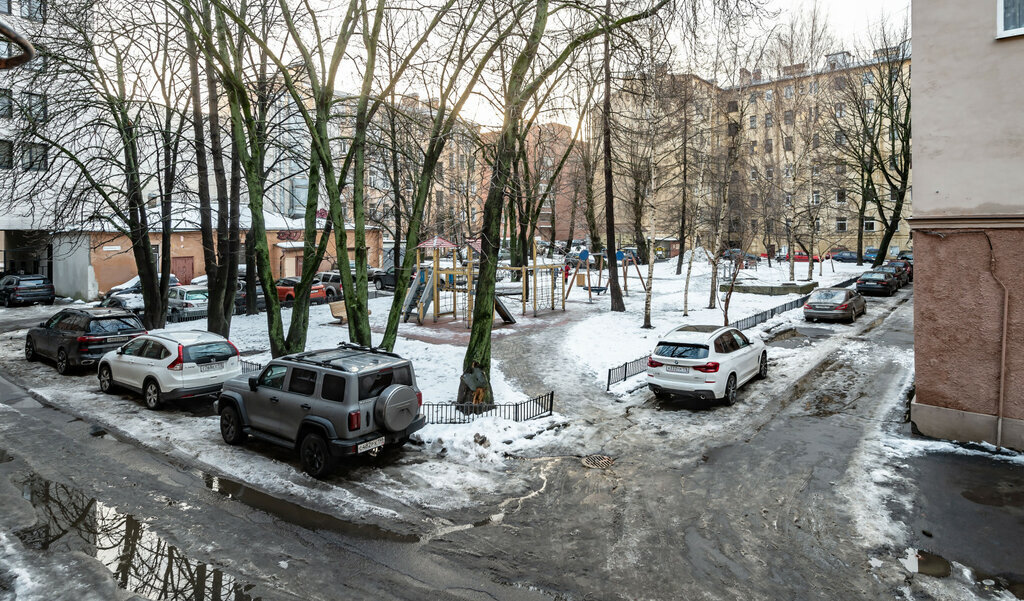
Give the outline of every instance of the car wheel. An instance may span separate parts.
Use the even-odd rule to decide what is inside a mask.
[[[220,429],[224,442],[230,445],[238,445],[245,441],[247,437],[243,430],[239,413],[236,407],[231,404],[226,404],[220,412]]]
[[[333,462],[325,439],[319,433],[309,433],[302,440],[300,448],[300,461],[303,471],[317,479],[321,479],[329,475],[333,468]]]
[[[160,388],[156,381],[152,379],[147,379],[144,385],[143,394],[146,407],[152,410],[156,410],[160,408],[162,404],[162,396]]]
[[[6,296],[4,303],[5,303],[5,307],[10,308],[13,306],[13,305],[9,296],[7,298]]]
[[[768,374],[768,360],[766,352],[762,352],[759,362],[759,369],[757,375],[758,379],[766,379]]]
[[[737,399],[737,383],[735,374],[730,374],[730,375],[727,381],[724,399],[726,404],[731,406],[734,405]]]
[[[61,375],[66,375],[71,371],[71,367],[69,359],[65,350],[63,348],[58,350],[56,361],[56,366],[57,372]]]
[[[112,377],[112,373],[110,367],[107,365],[102,365],[98,372],[99,385],[102,392],[107,393],[113,393],[115,386]]]
[[[24,352],[26,361],[35,361],[37,357],[34,347],[34,343],[31,338],[27,338],[26,340]]]
[[[375,289],[379,291],[384,289],[383,280],[379,279],[375,279],[374,283]]]

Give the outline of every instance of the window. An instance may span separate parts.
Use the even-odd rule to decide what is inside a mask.
[[[46,71],[48,60],[48,56],[45,49],[42,45],[36,45],[37,57],[26,64],[27,68],[37,72],[42,72]]]
[[[785,205],[788,206],[792,206],[792,201],[793,197],[792,193],[786,193],[785,196]]]
[[[868,72],[862,75],[862,85],[870,85],[874,83],[874,78],[873,73]]]
[[[816,232],[820,232],[821,220],[819,219],[815,219],[814,226],[814,231]]]
[[[738,101],[732,100],[733,101],[728,101],[727,106],[727,112],[734,112],[738,111]]]
[[[793,139],[792,137],[785,137],[784,142],[784,149],[787,151],[792,151],[794,150],[794,146]]]
[[[868,99],[864,101],[865,113],[868,115],[872,115],[874,111],[875,103],[874,99]]]
[[[141,354],[143,348],[149,341],[145,339],[137,339],[122,347],[122,354],[126,356],[137,356]],[[55,322],[51,322],[53,325]]]
[[[0,140],[0,169],[13,169],[13,157],[14,153],[13,148],[13,142],[9,140]]]
[[[148,341],[148,344],[143,349],[139,356],[147,359],[158,360],[165,359],[170,357],[170,351],[161,343],[154,341]]]
[[[997,37],[1005,37],[1017,35],[1024,35],[1024,0],[997,0]]]
[[[774,168],[772,167],[767,167],[766,170],[766,180],[768,181],[772,181],[774,176]]]
[[[294,393],[306,396],[312,395],[316,387],[317,373],[316,371],[298,368],[293,368],[291,374],[288,385],[288,391]]]
[[[805,95],[806,93],[806,86],[802,84],[799,87],[799,94],[801,95]]]
[[[812,176],[816,176],[820,175],[820,164],[816,162],[812,164]]]
[[[846,138],[845,133],[838,129],[835,134],[835,141],[838,146],[845,146],[846,142]]]
[[[816,149],[820,146],[820,137],[818,133],[814,133],[812,137],[812,147]]]
[[[757,208],[758,204],[758,198],[757,194],[752,194],[750,197],[750,204],[751,208]]]
[[[7,14],[11,14],[11,0],[0,0],[0,13]]]
[[[731,330],[737,344],[738,348],[744,348],[750,345],[749,339],[746,338],[742,333],[737,330]]]
[[[845,113],[845,108],[844,103],[840,102],[835,104],[835,114],[836,118],[842,118]]]
[[[0,58],[6,58],[11,56],[11,51],[12,47],[11,43],[5,40],[0,40]]]
[[[345,379],[339,376],[331,374],[325,374],[323,380],[321,391],[321,397],[327,400],[343,403],[345,399],[346,385]]]
[[[784,87],[784,94],[785,98],[793,98],[794,94],[794,87],[791,85],[789,85]]]
[[[13,99],[11,90],[7,88],[0,89],[0,118],[13,118]]]
[[[731,353],[739,350],[739,346],[735,338],[731,334],[729,331],[717,337],[714,343],[716,353],[723,354]]]
[[[784,112],[784,125],[795,125],[795,112],[792,110],[788,110]]]
[[[789,178],[793,177],[794,168],[793,164],[786,164],[784,168],[784,171],[785,177]]]
[[[838,189],[836,192],[836,202],[841,204],[846,202],[847,198],[846,197],[846,189]]]
[[[817,94],[819,90],[819,83],[816,81],[810,83],[809,88],[811,94]]]
[[[768,154],[773,152],[773,141],[774,140],[769,139],[765,140],[764,145],[765,153]]]
[[[688,359],[704,359],[708,357],[709,351],[708,347],[703,345],[665,342],[659,342],[656,347],[654,354],[658,356],[673,358]]]
[[[730,122],[728,125],[728,136],[734,136],[738,135],[739,129],[739,124],[735,122]]]
[[[758,142],[753,140],[750,144],[750,153],[752,154],[756,152],[757,150]]]
[[[820,195],[820,191],[814,189],[811,196],[811,205],[820,205],[821,203]]]
[[[752,130],[753,129],[757,127],[757,115],[753,115],[749,117],[749,126]]]
[[[765,124],[766,128],[768,127],[772,127],[773,123],[772,113],[767,113],[765,116]]]
[[[898,188],[894,186],[890,185],[890,201],[896,201],[898,198]]]
[[[772,90],[768,90],[766,91],[765,92],[765,100],[769,102],[773,101],[773,92]]]
[[[750,94],[749,99],[749,103],[754,104],[756,104],[759,96],[759,93],[755,92]]]
[[[23,169],[31,171],[48,171],[47,150],[47,146],[43,144],[33,143],[27,143],[22,158],[22,165]]]
[[[752,169],[750,175],[751,180],[757,180],[759,175],[758,170],[756,169]]]
[[[46,6],[45,0],[22,0],[21,5],[21,16],[32,21],[41,22],[45,20]]]
[[[870,219],[865,219],[863,228],[865,232],[875,232],[875,221]]]
[[[47,104],[45,95],[27,92],[24,94],[26,109],[26,114],[29,120],[35,122],[44,122],[47,118]]]
[[[752,233],[756,234],[757,232],[758,220],[754,219],[753,218],[750,222],[751,233]]]
[[[844,217],[836,217],[835,230],[837,232],[847,232],[847,219]]]
[[[282,389],[285,376],[287,371],[287,367],[283,365],[271,365],[263,371],[258,382],[259,386],[276,389]]]
[[[845,163],[837,163],[835,167],[835,172],[837,175],[841,175],[845,174],[846,170],[846,166]]]

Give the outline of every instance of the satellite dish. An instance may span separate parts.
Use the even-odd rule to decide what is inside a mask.
[[[21,53],[10,57],[0,58],[0,70],[7,70],[21,65],[31,60],[37,56],[37,52],[28,39],[20,34],[9,24],[0,18],[0,35],[6,38],[11,42],[21,48]]]

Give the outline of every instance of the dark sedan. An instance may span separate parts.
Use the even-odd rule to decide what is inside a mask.
[[[38,302],[49,305],[53,304],[55,300],[55,292],[51,281],[43,275],[8,275],[0,279],[0,299],[6,307],[33,304]]]
[[[860,315],[866,313],[866,301],[859,292],[845,288],[821,288],[812,292],[803,308],[804,316],[807,321],[826,320],[844,320],[852,322]]]
[[[861,275],[856,282],[856,290],[861,293],[884,294],[890,297],[899,287],[899,282],[894,274],[880,271],[870,271]]]
[[[831,259],[838,262],[845,262],[854,263],[858,261],[857,253],[853,251],[840,251],[832,254]]]
[[[886,263],[886,265],[895,265],[902,266],[907,272],[910,282],[914,282],[914,276],[913,265],[911,261],[907,260],[899,259],[891,260]]]
[[[879,271],[892,273],[897,280],[899,287],[901,287],[909,283],[909,275],[906,269],[901,265],[884,265],[874,268],[874,271]]]

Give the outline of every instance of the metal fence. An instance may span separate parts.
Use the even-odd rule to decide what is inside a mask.
[[[519,403],[497,404],[488,405],[431,403],[424,403],[421,409],[429,424],[467,424],[478,418],[485,417],[495,417],[512,420],[517,422],[550,416],[553,412],[554,393],[550,392]]]
[[[742,330],[748,329],[765,322],[774,317],[788,311],[802,307],[807,301],[811,294],[807,294],[789,302],[759,313],[731,322],[729,326]],[[648,357],[644,356],[608,370],[606,390],[610,390],[610,386],[645,371]],[[856,283],[858,276],[830,286],[840,288],[849,286]]]
[[[242,373],[256,373],[262,371],[264,366],[262,364],[245,360],[244,359],[240,359]]]

